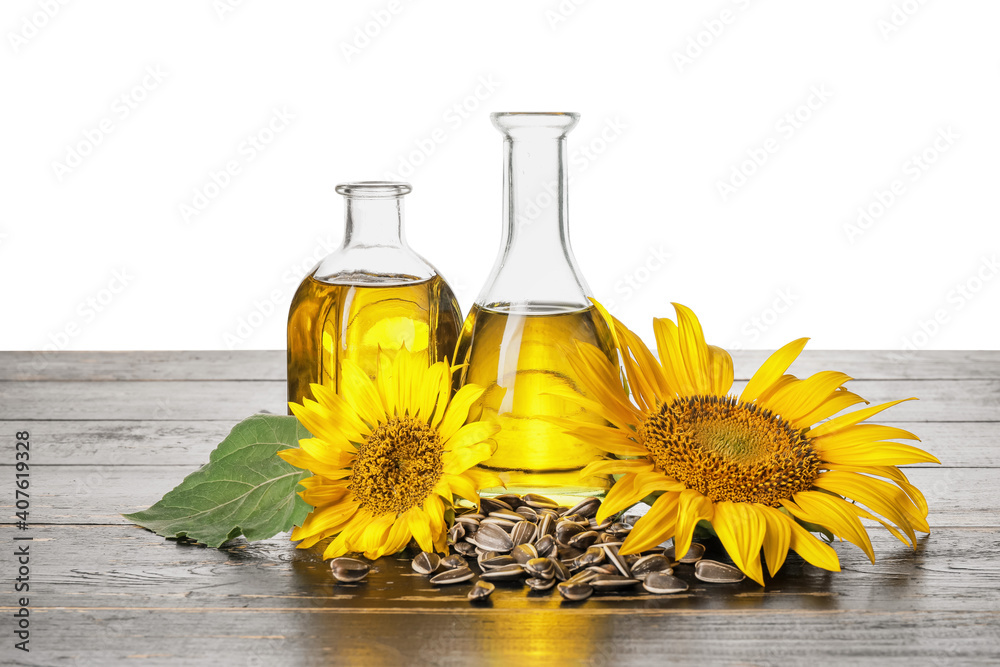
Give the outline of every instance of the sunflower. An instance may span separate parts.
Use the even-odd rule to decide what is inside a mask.
[[[502,484],[493,474],[469,469],[491,456],[495,445],[490,440],[500,427],[487,422],[466,422],[470,406],[483,395],[484,389],[467,383],[452,397],[452,371],[446,361],[427,366],[427,354],[402,350],[393,355],[379,355],[377,379],[373,380],[352,360],[342,361],[340,393],[316,384],[310,386],[317,401],[306,399],[303,404],[289,403],[292,412],[314,437],[300,440],[300,448],[278,452],[285,461],[314,473],[303,481],[300,496],[314,508],[300,527],[293,529],[291,540],[301,540],[297,547],[307,548],[328,537],[335,536],[323,553],[324,558],[333,558],[348,552],[363,552],[370,560],[399,551],[414,538],[422,550],[447,552],[446,514],[451,508],[454,494],[478,506],[478,489]]]
[[[674,303],[678,321],[654,319],[659,361],[636,335],[604,311],[622,359],[624,380],[602,363],[603,354],[591,345],[577,344],[571,361],[587,387],[590,400],[573,391],[560,394],[603,416],[610,426],[569,425],[570,432],[615,457],[592,462],[583,474],[620,474],[596,517],[600,521],[654,494],[659,494],[649,510],[636,524],[620,550],[626,554],[642,552],[673,536],[678,555],[687,552],[697,523],[708,521],[737,567],[763,586],[761,549],[772,577],[781,568],[790,548],[816,567],[839,571],[837,553],[805,528],[824,529],[860,547],[874,563],[874,552],[862,518],[879,522],[904,543],[915,545],[915,531],[928,532],[927,503],[896,465],[939,460],[923,450],[890,440],[919,438],[903,429],[861,422],[903,401],[895,401],[833,416],[865,400],[841,386],[851,378],[836,371],[823,371],[803,380],[785,373],[808,339],[795,340],[778,350],[760,367],[738,397],[730,394],[734,378],[732,358],[725,350],[706,344],[698,319],[690,309]]]

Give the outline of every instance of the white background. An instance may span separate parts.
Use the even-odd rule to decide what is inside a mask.
[[[671,301],[686,303],[700,315],[710,342],[734,348],[774,347],[807,334],[816,348],[997,348],[1000,298],[997,185],[1000,142],[1000,3],[991,0],[919,3],[915,0],[653,2],[463,1],[279,2],[275,0],[69,1],[4,0],[0,16],[0,310],[1,349],[267,349],[284,347],[285,311],[298,280],[341,236],[343,207],[332,187],[340,181],[382,179],[408,165],[407,231],[412,246],[441,270],[468,311],[494,260],[500,239],[501,139],[487,117],[494,110],[579,111],[584,118],[568,139],[574,155],[570,208],[575,253],[594,292],[643,335],[652,316],[672,316]],[[245,142],[268,126],[276,110],[295,117],[255,153]],[[211,176],[233,159],[241,169],[224,188],[211,188]],[[206,188],[215,195],[196,216],[181,213]],[[859,207],[876,212],[865,228],[857,225]],[[445,140],[419,153],[439,127]],[[724,198],[719,184],[735,185]]]

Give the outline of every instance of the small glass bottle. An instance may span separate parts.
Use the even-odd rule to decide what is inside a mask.
[[[495,437],[499,448],[482,466],[500,474],[510,493],[540,493],[555,499],[604,494],[611,484],[606,476],[581,479],[580,470],[587,464],[603,454],[570,434],[551,418],[568,419],[579,425],[606,423],[567,399],[548,393],[557,386],[583,393],[582,384],[567,359],[576,341],[595,345],[605,353],[613,375],[617,377],[617,358],[608,326],[589,300],[591,293],[576,264],[569,240],[568,220],[566,135],[580,119],[576,113],[493,113],[493,123],[504,135],[504,227],[500,253],[486,284],[465,321],[456,356],[457,364],[466,364],[462,379],[488,388],[480,402],[483,418],[497,420],[503,428]]]
[[[357,182],[338,185],[335,190],[345,197],[346,216],[343,246],[321,261],[301,283],[292,300],[288,320],[288,401],[301,403],[304,398],[314,399],[309,385],[314,382],[338,391],[340,362],[349,357],[375,378],[378,351],[388,355],[404,346],[411,351],[426,350],[429,362],[453,358],[462,315],[453,292],[434,267],[407,246],[403,232],[403,196],[411,191],[409,184],[392,182]]]

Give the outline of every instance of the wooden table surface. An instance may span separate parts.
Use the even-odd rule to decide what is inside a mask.
[[[1000,463],[1000,352],[831,352],[807,352],[791,369],[800,376],[823,369],[838,369],[858,379],[848,385],[873,402],[918,396],[886,413],[886,422],[915,431],[944,464],[908,467],[907,473],[929,499],[931,534],[920,538],[915,553],[881,529],[871,531],[878,561],[874,566],[853,544],[836,543],[843,571],[829,574],[793,556],[765,590],[749,581],[731,585],[704,585],[682,570],[692,589],[679,596],[597,595],[581,603],[562,603],[559,597],[501,585],[485,605],[470,605],[465,584],[436,591],[401,558],[380,559],[366,584],[335,587],[317,552],[295,549],[285,536],[248,545],[243,539],[218,550],[171,542],[126,522],[119,514],[148,507],[199,465],[236,422],[260,410],[284,414],[284,352],[0,353],[0,431],[4,439],[0,608],[0,663],[21,665],[126,664],[147,665],[492,664],[957,664],[1000,663],[1000,525],[997,468]],[[14,544],[30,544],[30,653],[14,650]],[[14,433],[27,430],[31,436],[31,510],[29,530],[14,529]],[[766,355],[749,351],[736,354],[736,377],[745,381]]]

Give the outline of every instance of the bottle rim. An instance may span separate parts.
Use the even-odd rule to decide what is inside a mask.
[[[388,181],[358,181],[338,184],[335,189],[337,193],[346,197],[355,198],[397,198],[410,193],[413,189],[409,183]]]

